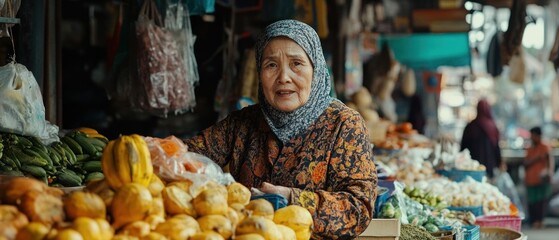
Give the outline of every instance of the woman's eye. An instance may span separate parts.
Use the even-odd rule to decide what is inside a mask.
[[[275,63],[269,63],[264,66],[267,68],[273,68],[277,67],[277,64]]]

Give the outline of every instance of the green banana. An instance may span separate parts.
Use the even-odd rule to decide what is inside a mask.
[[[24,136],[16,135],[15,135],[18,139],[18,143],[21,147],[22,146],[26,148],[29,148],[33,146],[33,143],[28,139]]]
[[[20,162],[15,156],[12,149],[6,149],[5,156],[3,156],[4,163],[5,163],[15,169],[17,169],[21,167],[21,163]]]
[[[78,154],[80,155],[76,155],[77,161],[78,162],[88,161],[90,159],[90,155],[86,154]]]
[[[59,142],[59,145],[62,147],[69,158],[71,160],[72,164],[75,164],[77,161],[76,155],[67,144],[63,142]]]
[[[90,161],[83,163],[82,168],[82,169],[89,173],[92,172],[101,172],[103,171],[101,165],[101,161]]]
[[[0,159],[0,171],[9,171],[13,170],[13,168],[5,163],[4,164],[3,159]]]
[[[52,147],[59,156],[61,160],[61,165],[64,166],[71,165],[71,159],[68,159],[68,155],[66,155],[65,151],[58,143],[60,142],[55,142],[51,144]]]
[[[42,178],[47,176],[46,170],[41,167],[37,166],[29,165],[22,165],[21,170],[22,171],[25,173],[27,173],[37,178]]]
[[[23,151],[27,150],[28,149],[21,150],[14,148],[12,149],[13,153],[16,159],[20,161],[21,165],[33,165],[37,166],[42,167],[48,164],[47,160],[40,157],[29,155]]]
[[[91,181],[104,179],[104,174],[101,172],[91,172],[89,173],[88,173],[84,180],[85,183],[87,183]]]
[[[92,143],[90,143],[90,142],[86,136],[80,134],[76,134],[74,137],[74,139],[82,148],[84,153],[88,154],[92,156],[96,155],[98,151]]]
[[[82,180],[80,176],[79,176],[74,172],[70,170],[66,169],[59,172],[57,176],[58,182],[67,187],[71,187],[80,186],[82,185]]]
[[[59,166],[61,166],[62,162],[62,158],[61,157],[56,150],[51,146],[49,146],[47,147],[49,155],[53,161],[53,164]]]
[[[69,136],[67,135],[63,137],[62,136],[61,141],[64,143],[69,146],[70,149],[77,155],[82,154],[84,153],[82,148],[81,145],[72,138]]]
[[[45,147],[45,151],[39,147],[35,146],[31,147],[30,150],[32,150],[42,157],[42,158],[47,160],[49,164],[50,165],[54,165],[54,163],[50,156],[49,157],[48,150],[47,151]]]

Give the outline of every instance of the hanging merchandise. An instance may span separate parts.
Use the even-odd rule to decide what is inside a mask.
[[[15,18],[19,9],[21,4],[21,0],[5,0],[0,6],[0,17],[9,18]],[[0,38],[3,37],[10,37],[11,35],[11,28],[14,24],[12,24],[4,23],[0,24]]]
[[[184,60],[186,72],[186,78],[190,86],[188,94],[190,95],[192,107],[195,105],[194,98],[194,87],[199,81],[198,68],[196,58],[194,54],[194,44],[197,37],[193,35],[190,20],[190,15],[188,9],[184,7],[184,5],[179,2],[178,4],[170,4],[167,9],[165,21],[165,27],[174,33],[178,46],[182,46],[182,51],[180,52]]]
[[[524,51],[522,47],[519,47],[516,53],[517,54],[512,55],[508,63],[510,71],[509,72],[509,77],[512,82],[519,84],[523,84],[525,80],[526,72],[526,64],[524,56]]]
[[[155,4],[154,0],[146,0],[143,4],[136,23],[137,51],[137,55],[136,62],[138,66],[138,77],[139,83],[130,86],[136,97],[130,97],[132,105],[146,112],[166,117],[169,112],[177,114],[190,110],[194,105],[191,94],[193,91],[188,79],[187,72],[185,68],[185,62],[182,56],[183,52],[177,40],[176,31],[170,31],[163,27],[163,22]]]
[[[327,4],[326,0],[295,0],[295,19],[306,23],[313,27],[317,32],[320,38],[326,38],[329,33],[327,18]]]

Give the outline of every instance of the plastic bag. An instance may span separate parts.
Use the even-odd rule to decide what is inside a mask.
[[[210,159],[203,155],[188,151],[187,146],[179,139],[174,136],[170,136],[164,139],[151,137],[145,137],[145,140],[148,145],[154,168],[154,173],[166,181],[188,180],[192,182],[192,189],[198,189],[198,187],[203,186],[209,181],[214,181],[223,185],[227,185],[235,181],[230,173],[224,173],[219,165],[218,165]]]
[[[495,171],[497,172],[496,176],[493,181],[494,181],[494,185],[499,189],[499,191],[509,198],[512,202],[517,208],[519,217],[524,218],[525,216],[525,211],[524,211],[522,202],[521,202],[519,194],[513,181],[509,174],[506,172]]]
[[[194,53],[194,45],[196,37],[192,32],[190,21],[190,16],[187,8],[185,8],[180,2],[177,4],[172,4],[167,7],[165,22],[165,27],[173,34],[179,48],[179,52],[183,60],[185,72],[184,82],[181,83],[182,88],[182,94],[179,96],[173,96],[173,98],[177,98],[182,97],[181,101],[176,102],[183,105],[172,107],[179,110],[184,109],[184,110],[193,108],[195,105],[195,98],[194,87],[199,81],[197,62]]]
[[[55,141],[59,141],[58,132],[58,127],[45,120],[45,109],[39,85],[31,72],[23,65],[11,62],[4,66],[0,67],[0,131],[15,133],[27,136],[33,136],[39,138],[44,144],[49,144]]]
[[[161,17],[153,0],[145,0],[136,23],[137,51],[138,78],[140,83],[133,86],[133,91],[131,100],[132,105],[147,112],[166,117],[169,112],[180,113],[193,107],[188,96],[192,90],[185,79],[186,75],[186,71],[181,49],[173,33],[162,27]]]

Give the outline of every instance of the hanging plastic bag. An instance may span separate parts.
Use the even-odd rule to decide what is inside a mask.
[[[176,103],[183,104],[183,109],[192,109],[195,105],[195,99],[194,86],[198,84],[199,79],[197,62],[194,53],[194,45],[196,37],[192,32],[190,21],[190,15],[188,9],[183,6],[180,2],[176,4],[170,4],[167,8],[165,22],[165,28],[169,30],[173,34],[179,48],[181,56],[182,57],[186,74],[185,79],[187,85],[183,86],[184,93],[179,96],[172,96],[172,98],[183,98]]]
[[[499,190],[501,192],[511,200],[511,202],[515,205],[518,210],[518,215],[522,218],[526,217],[525,216],[525,211],[524,211],[522,202],[521,202],[519,194],[513,181],[509,174],[505,172],[496,171],[496,175],[494,179],[494,184]]]
[[[4,66],[0,67],[0,131],[15,133],[27,136],[33,136],[39,138],[43,143],[48,144],[59,140],[58,135],[58,127],[45,120],[45,109],[39,85],[31,72],[23,65],[11,62]]]
[[[184,60],[182,57],[182,50],[176,40],[174,34],[163,27],[161,17],[153,0],[146,0],[143,4],[136,25],[137,49],[138,78],[140,83],[133,86],[133,91],[138,98],[131,98],[132,105],[147,112],[166,117],[169,112],[178,113],[191,109],[192,105],[190,99],[187,95],[191,90],[186,78],[186,72]]]

